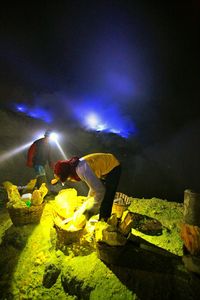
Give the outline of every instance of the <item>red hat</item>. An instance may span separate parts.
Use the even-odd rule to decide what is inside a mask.
[[[69,162],[65,160],[59,160],[55,165],[54,170],[54,174],[59,177],[59,178],[61,182],[65,182],[70,175],[71,171],[70,173],[71,168]]]

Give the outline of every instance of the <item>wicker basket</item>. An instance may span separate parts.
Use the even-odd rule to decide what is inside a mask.
[[[9,207],[8,210],[9,214],[13,224],[16,226],[24,225],[29,224],[35,223],[39,223],[42,215],[45,204],[45,202],[44,202],[40,205],[28,207],[17,208]]]
[[[75,242],[79,242],[84,230],[82,228],[75,231],[69,231],[62,228],[56,224],[54,222],[54,228],[56,229],[57,237],[57,247],[59,248],[65,245],[68,245]]]
[[[129,205],[130,205],[131,201],[130,202],[130,197],[122,193],[118,192],[117,192],[115,196],[115,197],[112,208],[112,214],[116,214],[117,216],[117,218],[121,218],[124,211],[127,210]]]

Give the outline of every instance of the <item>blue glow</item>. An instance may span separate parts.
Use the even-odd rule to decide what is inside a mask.
[[[48,123],[52,122],[52,114],[51,114],[44,109],[39,107],[30,107],[24,104],[16,104],[15,107],[16,110],[25,114],[33,118],[42,120]]]
[[[117,105],[106,104],[102,101],[93,101],[89,100],[91,101],[82,102],[77,106],[73,108],[73,113],[74,111],[75,116],[78,120],[86,129],[91,130],[108,132],[117,134],[127,139],[131,135],[135,135],[137,131],[134,123],[128,116],[124,116]]]
[[[16,109],[20,112],[26,113],[27,109],[28,108],[24,105],[23,104],[19,105],[16,105]]]
[[[107,72],[106,77],[107,83],[114,94],[119,95],[128,95],[132,96],[136,91],[136,88],[133,83],[133,80],[130,79],[128,75],[124,74],[121,74],[121,72],[113,72],[109,71],[111,72]]]

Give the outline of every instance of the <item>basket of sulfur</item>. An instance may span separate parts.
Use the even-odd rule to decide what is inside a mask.
[[[48,191],[47,187],[46,187],[45,183],[42,184],[40,188],[35,190],[31,193],[20,195],[19,191],[17,186],[9,182],[4,182],[4,186],[7,191],[8,197],[7,208],[11,219],[13,224],[16,226],[24,225],[34,223],[39,223],[42,215],[45,204],[44,199]]]
[[[62,189],[59,193],[55,198],[53,205],[54,217],[54,226],[57,235],[57,239],[56,243],[58,248],[62,249],[63,246],[76,242],[79,242],[83,234],[86,223],[86,218],[83,214],[84,206],[84,201],[86,197],[82,196],[77,196],[77,191],[72,188],[67,189]]]
[[[116,192],[115,197],[112,208],[112,214],[116,214],[117,216],[117,218],[121,218],[124,211],[128,209],[129,205],[131,204],[130,197],[120,192]]]

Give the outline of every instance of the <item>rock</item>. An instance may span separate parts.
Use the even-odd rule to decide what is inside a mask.
[[[7,245],[11,245],[12,246],[16,249],[21,250],[25,247],[27,241],[28,235],[25,230],[20,230],[17,228],[13,226],[11,226],[5,233],[2,240],[3,240],[3,244]]]
[[[69,273],[65,272],[65,274],[61,276],[62,283],[65,291],[66,292],[71,295],[76,295],[77,297],[77,299],[84,299],[89,300],[90,298],[90,294],[93,288],[93,287],[90,286],[90,282],[86,282],[77,276],[75,275],[73,275],[73,270],[69,270]]]
[[[51,263],[52,264],[47,265],[44,272],[43,281],[43,286],[47,288],[51,288],[56,282],[59,275],[61,271],[56,265]]]

